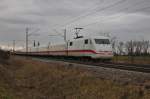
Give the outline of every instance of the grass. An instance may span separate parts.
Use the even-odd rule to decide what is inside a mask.
[[[95,75],[88,71],[83,68],[76,67],[68,65],[64,65],[60,63],[47,63],[36,61],[35,61],[28,59],[27,59],[14,58],[9,61],[9,65],[1,66],[2,69],[4,67],[3,72],[0,72],[2,76],[0,82],[0,99],[150,99],[150,89],[145,87],[146,86],[140,86],[129,84],[124,85],[116,83],[110,79],[110,80],[101,79],[96,77]]]
[[[115,56],[113,59],[114,62],[118,62],[127,63],[142,64],[150,64],[150,56],[131,56],[133,57],[129,56]]]

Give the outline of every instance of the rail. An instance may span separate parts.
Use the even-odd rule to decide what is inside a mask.
[[[130,64],[124,64],[110,63],[112,62],[108,63],[100,62],[84,61],[75,60],[67,59],[63,59],[49,58],[43,58],[37,57],[39,58],[35,57],[37,58],[34,57],[33,59],[34,59],[47,62],[52,61],[58,61],[67,62],[71,64],[71,63],[82,64],[80,65],[85,65],[92,68],[92,67],[95,68],[93,67],[98,67],[111,68],[124,70],[133,71],[146,73],[150,73],[150,65],[144,65]]]

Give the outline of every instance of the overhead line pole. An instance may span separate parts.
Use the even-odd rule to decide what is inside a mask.
[[[28,36],[29,28],[26,28],[26,53],[28,53]]]
[[[32,33],[29,33],[29,28],[27,26],[26,31],[26,53],[28,53],[29,49],[28,44],[29,46],[28,42],[29,44],[29,37],[33,35],[33,31]],[[37,34],[37,36],[38,36],[38,35]]]
[[[51,36],[58,36],[63,37],[65,44],[65,49],[68,56],[68,46],[67,35],[67,31],[68,30],[64,29],[64,34],[62,35],[48,35]],[[58,33],[56,30],[55,31]]]
[[[66,33],[66,29],[64,29],[64,39],[65,43],[67,40],[66,37],[67,39],[66,35],[67,37]]]
[[[14,39],[13,41],[13,52],[15,52],[15,45],[16,41]]]
[[[68,57],[68,48],[67,35],[67,31],[68,30],[64,29],[64,37],[65,45],[65,49]]]

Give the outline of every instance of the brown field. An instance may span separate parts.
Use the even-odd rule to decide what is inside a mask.
[[[88,71],[83,68],[76,67],[72,66],[68,66],[58,63],[46,63],[33,60],[24,58],[19,58],[13,57],[13,58],[9,60],[8,64],[0,64],[0,76],[1,74],[0,83],[0,99],[150,99],[150,87],[149,85],[150,81],[144,82],[148,84],[147,86],[140,85],[126,84],[121,84],[111,80],[112,79],[108,80],[96,77],[95,75]]]

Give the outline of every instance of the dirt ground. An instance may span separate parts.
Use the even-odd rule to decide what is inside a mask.
[[[12,57],[8,62],[7,64],[0,63],[0,99],[150,99],[150,79],[146,79],[146,78],[141,82],[137,84],[128,82],[123,83],[119,83],[119,80],[116,81],[112,76],[108,77],[107,73],[106,73],[99,71],[99,74],[96,72],[91,71],[88,69],[84,67],[77,66],[69,64],[65,64],[58,62],[59,63],[53,62],[43,62],[30,59],[31,58]],[[122,76],[118,76],[122,78],[124,77]],[[127,77],[124,78],[127,80]],[[118,75],[117,73],[114,75]],[[114,70],[109,70],[112,71]],[[137,77],[136,80],[138,79]]]

